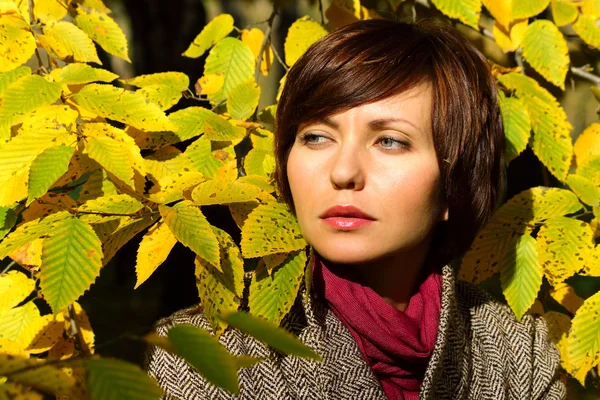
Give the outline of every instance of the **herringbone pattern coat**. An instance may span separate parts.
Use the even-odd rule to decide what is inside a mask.
[[[462,282],[456,282],[451,268],[447,265],[443,271],[442,307],[438,334],[433,354],[426,371],[420,394],[420,399],[475,399],[479,400],[528,399],[562,399],[566,397],[565,387],[558,374],[559,356],[557,348],[549,342],[547,329],[544,321],[527,315],[518,323],[509,308],[492,300],[478,288]],[[301,340],[322,356],[322,362],[318,362],[283,355],[266,347],[256,340],[236,330],[228,330],[219,339],[233,354],[265,357],[265,361],[239,372],[241,394],[234,396],[209,384],[185,362],[159,348],[151,348],[147,354],[147,370],[165,391],[168,399],[211,399],[270,400],[274,399],[331,400],[351,399],[356,400],[373,400],[386,398],[377,380],[364,360],[352,336],[342,323],[327,307],[324,301],[312,293],[309,300],[300,295],[284,325],[299,336]],[[171,325],[189,323],[210,330],[210,325],[198,306],[181,311],[159,322],[156,330],[164,336]]]

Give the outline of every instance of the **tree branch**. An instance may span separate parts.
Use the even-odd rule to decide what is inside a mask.
[[[570,69],[573,74],[574,75],[581,78],[585,79],[595,84],[596,86],[600,86],[600,77],[588,71],[586,67],[573,67],[573,65]]]
[[[259,50],[257,58],[257,62],[255,70],[255,80],[258,84],[258,80],[260,73],[260,69],[263,57],[263,53],[267,47],[267,45],[270,41],[273,22],[278,13],[279,9],[279,2],[280,1],[276,0],[273,7],[273,11],[267,21],[267,27],[265,31],[264,37]]]

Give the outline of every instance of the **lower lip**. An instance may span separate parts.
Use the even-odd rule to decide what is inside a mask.
[[[340,229],[349,230],[354,229],[365,226],[370,224],[374,221],[360,218],[353,218],[333,217],[322,219],[325,223],[333,227]]]

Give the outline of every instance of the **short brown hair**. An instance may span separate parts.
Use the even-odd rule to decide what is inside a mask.
[[[378,101],[400,93],[424,82],[432,84],[432,128],[434,144],[440,170],[441,202],[449,208],[449,219],[440,226],[433,244],[437,262],[446,263],[463,254],[468,248],[478,231],[487,221],[494,210],[501,193],[504,150],[504,131],[497,98],[496,85],[485,57],[470,43],[453,29],[438,22],[428,21],[412,24],[381,20],[368,20],[347,25],[317,41],[289,70],[277,109],[275,133],[275,154],[277,166],[277,183],[282,198],[295,214],[295,210],[287,176],[287,160],[299,126],[365,104]]]

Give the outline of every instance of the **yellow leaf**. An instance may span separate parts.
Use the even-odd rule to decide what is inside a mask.
[[[575,142],[573,150],[576,164],[579,165],[583,165],[591,157],[600,155],[600,123],[593,123],[585,129],[579,136]]]
[[[103,243],[103,253],[104,251],[103,265],[106,265],[122,247],[132,239],[139,233],[155,222],[157,218],[155,215],[146,215],[141,218],[121,217],[119,226],[115,230],[108,226],[109,236]]]
[[[151,74],[141,75],[131,79],[123,80],[121,82],[138,87],[145,87],[158,85],[165,86],[170,86],[180,91],[184,91],[188,89],[189,83],[189,78],[184,73],[178,72],[163,72]]]
[[[597,26],[595,22],[597,18],[596,16],[585,15],[581,15],[573,25],[573,30],[579,35],[581,39],[589,45],[597,49],[600,49],[600,27]]]
[[[49,351],[48,355],[48,359],[58,359],[62,360],[70,358],[74,354],[75,348],[75,344],[73,338],[67,338],[61,337]]]
[[[199,87],[199,91],[197,91],[198,94],[211,95],[217,93],[222,87],[224,83],[224,76],[221,74],[209,74],[205,75],[198,79],[197,84]]]
[[[6,339],[14,341],[17,343],[22,343],[22,336],[29,324],[40,318],[40,313],[36,305],[31,301],[30,301],[23,305],[0,313],[0,339]],[[27,344],[27,343],[21,344],[24,348]]]
[[[53,108],[44,107],[53,103],[61,96],[61,84],[50,82],[38,75],[26,75],[21,77],[6,88],[2,94],[0,105],[0,127],[5,126],[9,127],[25,121],[28,116],[30,120],[37,120],[41,115],[48,116],[47,111]],[[55,110],[61,107],[66,110],[66,106],[53,106]],[[44,128],[48,130],[51,125],[47,124]],[[9,139],[8,137],[0,138],[5,140]]]
[[[557,26],[562,26],[570,24],[575,21],[578,15],[578,10],[576,5],[573,1],[569,0],[551,0],[551,7],[553,18]]]
[[[204,54],[205,52],[217,42],[227,36],[234,29],[234,21],[232,16],[228,14],[222,14],[217,16],[206,25],[182,55],[186,57],[197,58]]]
[[[141,241],[137,252],[136,267],[135,265],[137,279],[134,289],[136,289],[149,278],[152,274],[167,258],[173,246],[177,243],[177,239],[173,235],[167,224],[160,222],[147,231]]]
[[[26,198],[27,194],[27,184],[28,170],[22,170],[17,172],[1,185],[0,190],[0,206],[9,206]]]
[[[594,248],[593,233],[589,225],[585,222],[566,217],[556,217],[547,220],[540,230],[537,236],[537,245],[540,261],[543,267],[545,274],[551,285],[556,286],[577,272],[583,269],[594,260]]]
[[[582,0],[580,3],[581,10],[584,15],[585,16],[600,17],[600,0]]]
[[[600,313],[600,291],[584,301],[583,305],[579,309],[573,319],[571,329],[567,340],[568,360],[572,367],[571,374],[584,386],[586,376],[589,370],[600,363],[600,321],[598,321]]]
[[[512,0],[512,15],[514,20],[529,18],[535,16],[539,14],[546,9],[550,2],[550,0]]]
[[[35,281],[29,278],[21,272],[17,271],[9,271],[9,272],[0,276],[0,292],[3,296],[0,296],[0,313],[10,309],[22,302],[35,288]]]
[[[128,47],[127,40],[123,32],[116,22],[106,13],[98,12],[88,12],[78,8],[78,14],[74,17],[75,22],[81,29],[107,52],[125,60],[131,62],[128,55]]]
[[[572,314],[576,314],[577,311],[583,303],[584,300],[576,294],[573,288],[568,284],[563,282],[557,285],[550,291],[550,295],[560,304],[564,307]]]
[[[444,14],[452,18],[459,20],[465,24],[475,29],[478,29],[478,23],[480,15],[482,3],[481,0],[464,0],[460,1],[448,0],[431,0],[437,9],[438,9]]]
[[[44,218],[52,214],[58,213],[58,212],[71,210],[78,206],[77,204],[68,194],[49,192],[32,203],[30,205],[22,214],[23,222],[32,221],[39,218]]]
[[[0,338],[0,354],[6,354],[16,356],[27,357],[28,353],[21,344],[11,340]],[[1,380],[0,378],[0,387],[2,387]],[[2,393],[0,389],[0,399]]]
[[[0,72],[10,71],[24,63],[32,56],[36,48],[36,42],[34,37],[30,31],[28,24],[23,18],[14,4],[12,10],[8,7],[0,13]]]
[[[490,12],[497,22],[506,30],[510,29],[511,25],[515,21],[526,19],[537,15],[545,10],[551,0],[483,0],[483,4]]]
[[[53,55],[58,58],[65,60],[71,57],[76,61],[85,62],[93,62],[98,64],[102,64],[97,54],[95,45],[92,41],[85,33],[72,23],[64,21],[50,21],[44,28],[44,35],[40,35],[40,40],[43,46]]]
[[[290,27],[288,31],[284,45],[285,57],[286,64],[291,67],[310,46],[319,39],[328,33],[322,26],[322,25],[306,17],[302,17],[293,23]]]
[[[33,354],[39,354],[49,350],[61,339],[64,332],[65,321],[63,315],[60,314],[55,317],[52,315],[45,315],[34,325],[27,328],[32,333],[31,339],[27,341],[27,345],[26,350]]]
[[[229,181],[222,179],[214,179],[199,184],[192,192],[192,198],[195,205],[205,205],[226,204],[253,201],[262,190],[254,186],[234,181]]]
[[[26,244],[19,249],[15,252],[9,255],[11,259],[18,263],[19,265],[26,266],[32,268],[39,269],[42,262],[41,258],[43,242],[43,239],[36,239]]]
[[[507,31],[510,27],[511,23],[513,19],[512,16],[512,0],[482,0],[483,5],[488,9],[496,21],[496,25],[500,25],[502,27]],[[494,36],[498,42],[498,40],[495,32]],[[495,26],[494,29],[499,30]]]
[[[569,316],[562,313],[553,311],[549,311],[543,315],[543,317],[547,325],[548,329],[548,335],[550,339],[553,343],[557,344],[565,337],[571,326],[571,319]]]
[[[345,25],[353,23],[361,20],[361,10],[360,1],[354,0],[333,0],[325,13],[325,15],[329,24],[336,29]]]
[[[496,22],[492,28],[492,32],[497,43],[505,53],[514,51],[520,47],[523,37],[527,29],[528,25],[528,20],[522,20],[515,23],[510,29],[510,34],[507,34],[503,27]]]
[[[163,111],[156,105],[147,101],[145,97],[140,94],[122,89],[106,84],[97,84],[93,83],[86,86],[72,97],[76,104],[94,114],[130,125],[142,130],[153,131],[164,131],[175,130],[173,126]]]
[[[55,68],[50,75],[58,82],[69,85],[74,84],[80,84],[98,81],[105,82],[110,82],[118,78],[118,75],[106,70],[92,67],[86,64],[80,63],[71,63],[62,68]]]
[[[219,316],[232,311],[237,311],[244,286],[244,261],[237,246],[229,234],[217,228],[211,228],[219,241],[221,265],[218,269],[200,257],[196,257],[195,264],[196,285],[203,308],[217,336],[223,332],[227,325]]]
[[[536,20],[529,25],[522,39],[523,56],[528,63],[547,80],[557,86],[564,90],[564,83],[570,62],[569,54],[567,44],[563,35],[554,23],[547,20]]]
[[[250,31],[245,29],[241,31],[241,38],[242,42],[246,44],[252,51],[255,57],[255,60],[258,60],[258,56],[264,39],[264,33],[260,29],[256,28],[252,28]],[[267,76],[270,68],[274,59],[274,54],[270,44],[267,44],[263,53],[261,63],[260,69],[263,76]]]
[[[34,4],[34,11],[35,17],[45,23],[52,21],[60,20],[66,16],[67,11],[67,7],[62,3],[58,0],[36,0]]]

